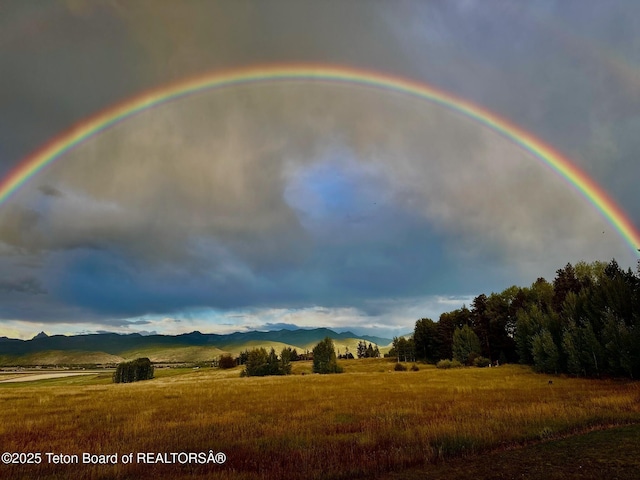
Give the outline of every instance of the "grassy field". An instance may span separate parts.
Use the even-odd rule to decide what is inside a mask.
[[[429,467],[428,472],[428,480],[463,479],[487,479],[498,480],[517,479],[540,480],[562,480],[569,479],[592,480],[612,479],[619,480],[637,480],[640,472],[640,424],[593,431],[561,439],[542,442],[522,448],[496,451],[464,458],[455,458]],[[396,473],[386,473],[383,478],[387,480],[425,480],[425,468],[415,468]]]
[[[294,363],[294,375],[286,377],[239,378],[239,368],[225,371],[205,368],[197,370],[159,369],[154,380],[132,384],[110,384],[109,374],[0,386],[0,447],[2,451],[77,454],[118,454],[116,465],[53,464],[45,457],[39,465],[0,465],[0,477],[13,479],[210,478],[230,479],[337,478],[451,478],[460,477],[458,469],[476,465],[479,478],[513,478],[481,474],[484,454],[497,456],[486,468],[492,467],[522,451],[518,447],[538,448],[546,442],[574,435],[609,426],[640,423],[640,382],[575,379],[534,374],[524,366],[504,366],[497,368],[440,370],[421,364],[419,372],[392,372],[393,363],[377,359],[342,362],[346,373],[326,376],[312,375],[310,362]],[[122,463],[122,455],[142,453],[210,452],[225,452],[225,464],[173,463]],[[594,448],[603,457],[616,461],[616,449]]]

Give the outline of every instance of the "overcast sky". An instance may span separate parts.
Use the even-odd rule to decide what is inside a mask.
[[[30,338],[42,329],[49,334],[108,331],[178,333],[196,330],[219,333],[243,330],[322,326],[389,337],[411,331],[415,320],[455,309],[479,294],[500,291],[511,285],[528,286],[542,275],[549,280],[568,262],[616,259],[625,268],[636,268],[637,255],[589,201],[540,161],[486,126],[429,102],[389,92],[330,82],[266,82],[192,95],[145,111],[87,140],[33,178],[0,207],[0,336]],[[640,225],[639,178],[640,122],[640,2],[595,0],[330,1],[42,1],[17,0],[0,3],[0,177],[40,147],[87,117],[145,91],[198,75],[257,65],[311,63],[367,69],[429,84],[491,111],[560,151],[608,193],[636,226]]]

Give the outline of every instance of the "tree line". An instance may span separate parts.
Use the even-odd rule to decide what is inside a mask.
[[[393,339],[399,361],[412,361],[409,357],[433,363],[446,359],[455,359],[471,365],[479,356],[493,363],[518,362],[531,365],[538,371],[549,373],[565,373],[582,376],[621,376],[635,378],[640,377],[640,261],[637,273],[621,269],[613,259],[610,263],[601,262],[569,264],[558,270],[552,283],[540,277],[529,287],[512,286],[499,293],[482,294],[474,298],[469,308],[463,307],[441,315],[438,322],[425,318],[416,321],[412,339]]]
[[[311,354],[298,355],[295,349],[288,347],[283,348],[279,357],[273,347],[268,351],[262,347],[244,351],[240,355],[237,362],[228,356],[222,356],[219,363],[222,368],[228,368],[237,364],[245,366],[240,376],[287,375],[291,373],[291,362],[296,361],[302,358],[312,357],[313,361],[312,372],[321,374],[334,373],[341,373],[342,369],[337,363],[337,358],[332,338],[326,337],[313,348]],[[233,365],[229,362],[229,358],[233,361]]]

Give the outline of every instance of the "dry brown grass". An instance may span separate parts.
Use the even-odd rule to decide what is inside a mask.
[[[4,451],[76,453],[181,452],[224,451],[228,459],[224,465],[122,465],[110,466],[58,465],[0,466],[0,474],[7,478],[192,478],[201,475],[205,478],[360,478],[432,463],[438,460],[551,437],[600,425],[632,423],[640,420],[640,383],[555,377],[551,386],[547,376],[534,374],[527,367],[505,366],[499,368],[439,370],[422,364],[419,372],[389,372],[394,365],[381,359],[343,361],[344,375],[300,375],[311,370],[310,362],[296,362],[292,377],[239,378],[239,368],[229,370],[157,371],[158,379],[132,384],[64,385],[60,384],[0,388],[0,444]]]

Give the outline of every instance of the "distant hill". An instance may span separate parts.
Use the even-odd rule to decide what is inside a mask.
[[[48,336],[42,332],[30,340],[20,340],[0,337],[0,365],[44,365],[78,363],[114,363],[143,356],[149,357],[153,362],[198,362],[211,360],[223,353],[237,354],[244,349],[263,346],[267,348],[273,347],[278,351],[287,345],[301,352],[312,349],[314,345],[327,336],[333,339],[337,348],[343,352],[347,348],[355,353],[355,348],[360,340],[376,344],[382,349],[390,344],[390,339],[372,336],[359,336],[351,332],[338,333],[326,328],[291,330],[238,332],[224,335],[214,334],[204,334],[198,331],[174,336],[106,333],[70,336],[58,335]]]

